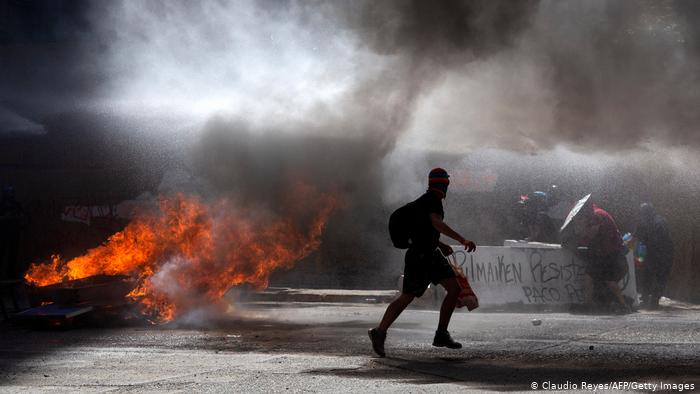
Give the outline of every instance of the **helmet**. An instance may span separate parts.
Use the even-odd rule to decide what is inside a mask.
[[[647,220],[652,218],[655,214],[655,210],[652,204],[647,202],[640,204],[640,214],[642,218]]]

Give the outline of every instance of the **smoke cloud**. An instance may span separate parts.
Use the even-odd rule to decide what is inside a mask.
[[[673,158],[660,177],[674,179],[674,185],[696,182],[697,177],[687,164],[696,162],[700,139],[697,134],[700,72],[700,35],[696,23],[700,5],[686,1],[523,1],[451,0],[432,3],[414,0],[332,2],[312,1],[139,1],[81,2],[50,7],[28,2],[45,16],[41,38],[27,32],[36,21],[26,20],[15,27],[3,22],[3,58],[2,105],[38,124],[50,112],[106,113],[131,121],[118,124],[128,133],[158,135],[163,146],[153,146],[154,157],[167,146],[168,163],[175,161],[197,180],[197,190],[216,195],[235,195],[238,201],[252,201],[274,214],[281,197],[296,179],[313,183],[320,191],[338,191],[345,196],[346,209],[331,220],[322,248],[325,260],[381,261],[389,244],[384,229],[390,208],[422,192],[429,167],[452,162],[457,176],[479,163],[463,156],[484,157],[495,151],[508,172],[519,173],[524,162],[541,172],[563,176],[588,171],[591,179],[621,164],[653,169],[660,158]],[[583,151],[593,162],[574,168],[566,162],[580,159]],[[23,69],[30,63],[31,79]]]
[[[693,17],[700,14],[700,5],[681,1],[644,1],[631,3],[597,0],[584,2],[536,1],[511,2],[450,0],[438,4],[398,0],[329,3],[316,1],[240,2],[73,2],[8,4],[13,21],[2,21],[3,78],[2,101],[21,115],[31,112],[82,110],[160,117],[164,123],[183,114],[204,121],[214,113],[225,113],[252,129],[281,130],[368,139],[384,155],[398,144],[442,150],[462,151],[486,146],[531,152],[563,145],[575,150],[631,150],[656,146],[699,146],[695,129],[700,93],[690,87],[698,84],[700,37]],[[159,128],[172,132],[175,123]]]
[[[433,87],[416,110],[416,119],[406,137],[408,143],[437,144],[439,140],[457,150],[488,146],[529,152],[545,150],[560,145],[576,150],[599,151],[628,151],[653,147],[690,145],[697,149],[697,113],[693,110],[700,102],[697,90],[688,88],[698,83],[698,35],[695,25],[689,22],[690,15],[697,15],[698,7],[688,2],[643,2],[625,3],[606,1],[574,2],[543,1],[539,3],[528,24],[514,40],[513,45],[490,56],[484,56],[450,69],[446,77]]]

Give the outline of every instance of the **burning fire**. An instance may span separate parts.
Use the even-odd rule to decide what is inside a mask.
[[[318,193],[307,186],[298,186],[291,196],[290,206],[297,209],[283,216],[241,208],[226,198],[208,203],[197,197],[180,194],[160,198],[157,210],[139,215],[121,231],[114,234],[101,246],[88,250],[86,254],[67,261],[55,255],[49,263],[32,265],[25,277],[27,282],[39,287],[101,274],[112,275],[128,275],[136,279],[137,285],[128,296],[138,300],[144,307],[144,312],[165,322],[195,307],[219,303],[230,286],[246,283],[262,288],[267,287],[270,274],[277,269],[289,268],[320,246],[322,233],[329,217],[339,204],[336,196]],[[298,218],[299,206],[293,202],[304,201],[304,205],[316,211],[304,218]]]

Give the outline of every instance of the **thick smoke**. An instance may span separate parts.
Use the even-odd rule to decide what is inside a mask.
[[[561,144],[575,150],[629,151],[641,148],[688,145],[698,148],[696,128],[700,96],[694,87],[699,81],[698,33],[691,15],[698,15],[698,6],[690,2],[543,1],[539,4],[528,24],[518,35],[512,46],[491,56],[483,56],[454,68],[427,95],[417,108],[416,119],[405,139],[408,144],[435,144],[439,141],[456,151],[485,145],[529,152],[545,150]]]
[[[389,246],[384,230],[389,209],[422,191],[426,172],[431,166],[452,164],[456,177],[483,164],[462,156],[487,147],[534,155],[500,154],[489,162],[502,173],[512,172],[534,179],[522,188],[538,188],[550,182],[542,174],[582,176],[591,188],[608,170],[623,166],[647,169],[658,179],[672,179],[672,185],[697,184],[697,175],[684,164],[697,162],[699,94],[698,90],[700,38],[695,24],[700,6],[688,1],[433,1],[406,0],[331,2],[311,1],[142,1],[81,2],[71,7],[55,6],[47,15],[45,39],[31,36],[27,20],[2,43],[4,72],[2,103],[24,117],[26,107],[39,115],[27,117],[38,122],[49,112],[107,113],[131,121],[122,123],[125,133],[157,135],[167,150],[156,144],[149,149],[186,169],[200,181],[202,193],[234,195],[275,212],[280,197],[298,178],[344,195],[347,207],[330,224],[322,249],[328,264],[360,261],[375,265]],[[661,169],[653,163],[669,156],[674,161]],[[568,151],[595,153],[590,162]],[[565,166],[571,160],[584,160],[582,166]],[[503,193],[528,192],[504,187]],[[31,43],[19,51],[17,40]],[[39,3],[28,2],[36,9],[47,9]],[[29,77],[23,65],[31,64]],[[521,170],[531,162],[531,172]]]
[[[0,109],[4,108],[30,119],[26,121],[41,121],[43,116],[78,106],[85,103],[104,79],[105,73],[93,63],[100,51],[94,41],[93,21],[88,16],[89,3],[85,0],[46,2],[1,0],[0,7]],[[26,130],[26,124],[19,130],[9,128],[10,132]],[[0,116],[0,121],[7,121],[6,116]],[[29,127],[30,132],[36,127]]]
[[[614,149],[636,147],[650,143],[673,146],[686,145],[698,146],[696,128],[700,119],[695,109],[700,103],[700,93],[687,87],[700,83],[699,55],[697,48],[698,31],[695,23],[688,19],[689,14],[698,15],[699,7],[688,2],[647,2],[638,3],[606,2],[582,3],[573,9],[556,3],[541,13],[534,34],[539,38],[548,33],[542,26],[548,25],[564,34],[552,36],[543,51],[552,64],[552,83],[557,101],[556,126],[566,140],[587,147]]]
[[[385,232],[387,210],[381,201],[387,184],[383,177],[384,157],[393,150],[400,135],[408,128],[418,101],[451,68],[506,47],[526,24],[534,3],[513,7],[486,2],[451,2],[435,9],[422,2],[354,3],[289,2],[275,3],[169,2],[144,4],[122,2],[92,11],[106,16],[107,23],[99,29],[107,44],[106,56],[101,65],[112,81],[104,92],[116,108],[182,111],[198,115],[216,113],[195,136],[187,138],[195,147],[183,149],[193,173],[208,182],[210,193],[231,195],[274,211],[293,182],[311,182],[320,189],[340,192],[347,208],[333,218],[322,247],[323,259],[331,265],[356,261],[358,266],[384,260],[388,242]]]
[[[131,116],[159,116],[164,120],[185,113],[203,120],[216,111],[235,115],[255,128],[273,129],[295,123],[320,133],[368,138],[385,153],[398,144],[457,151],[485,146],[531,152],[564,144],[572,149],[632,150],[657,145],[697,147],[697,108],[700,101],[698,90],[700,37],[695,22],[700,6],[689,1],[520,1],[451,1],[428,3],[419,1],[347,2],[286,1],[280,2],[102,2],[6,2],[7,20],[0,21],[3,60],[2,101],[13,111],[37,121],[42,113],[72,110],[108,111]]]

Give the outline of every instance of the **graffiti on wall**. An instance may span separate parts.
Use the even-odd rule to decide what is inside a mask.
[[[585,263],[568,251],[558,247],[546,248],[511,247],[479,247],[475,253],[468,254],[461,247],[453,246],[455,252],[450,258],[465,271],[472,286],[483,304],[500,304],[521,302],[527,304],[561,304],[582,303],[584,299],[583,281],[585,273]],[[621,283],[626,295],[636,296],[633,281],[628,273]]]

